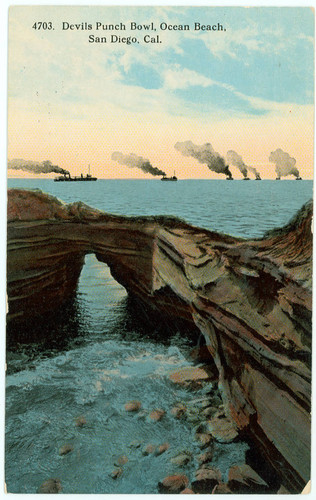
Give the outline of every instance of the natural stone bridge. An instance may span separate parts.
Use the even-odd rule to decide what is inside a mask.
[[[203,333],[208,350],[218,369],[219,381],[227,412],[232,415],[240,430],[250,434],[291,492],[300,492],[310,478],[311,302],[311,265],[312,243],[311,227],[312,203],[306,204],[292,221],[282,229],[270,232],[262,240],[243,240],[193,227],[173,217],[124,217],[107,214],[78,203],[65,205],[53,197],[37,191],[8,190],[8,319],[12,321],[25,320],[51,312],[75,291],[86,253],[93,253],[110,267],[112,275],[148,311],[159,314],[164,320],[186,325]]]

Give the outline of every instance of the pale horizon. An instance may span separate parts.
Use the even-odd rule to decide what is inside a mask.
[[[150,175],[110,160],[114,151],[141,156],[170,176],[175,169],[178,179],[223,179],[224,175],[214,173],[194,158],[181,155],[173,146],[179,141],[191,141],[198,146],[210,142],[215,151],[225,158],[228,150],[233,150],[243,157],[244,164],[258,169],[263,180],[276,178],[275,165],[269,162],[269,153],[280,148],[296,159],[296,165],[303,179],[313,179],[314,135],[314,101],[313,72],[314,14],[309,8],[161,7],[10,6],[9,29],[8,109],[8,158],[39,162],[48,160],[75,175],[85,174],[90,163],[92,174],[99,178],[148,179]],[[161,40],[160,44],[142,42],[143,32],[120,32],[120,36],[137,36],[141,43],[132,45],[88,43],[89,34],[101,34],[93,28],[100,19],[115,23],[124,22],[128,28],[131,19],[142,25],[153,21]],[[194,22],[200,20],[206,23],[209,17],[225,26],[226,31],[193,31]],[[31,28],[37,20],[50,17],[55,30],[36,30]],[[63,29],[64,23],[91,23],[92,31]],[[162,22],[169,25],[190,24],[191,31],[159,30]],[[8,177],[32,177],[31,174],[8,170]],[[243,178],[237,167],[229,166],[234,178]],[[106,30],[101,35],[111,36]]]

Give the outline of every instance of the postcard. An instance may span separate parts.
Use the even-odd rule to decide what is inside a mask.
[[[9,8],[8,74],[7,269],[5,482],[7,492],[18,494],[296,494],[309,489],[311,471],[312,206],[314,139],[314,10],[308,7],[112,6],[15,5]]]

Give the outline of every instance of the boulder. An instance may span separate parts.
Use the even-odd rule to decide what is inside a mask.
[[[123,469],[121,468],[117,468],[112,471],[111,476],[113,479],[117,479],[122,475],[123,471]]]
[[[170,459],[170,462],[174,465],[181,467],[186,465],[190,462],[192,458],[191,454],[190,454],[186,452],[182,452]]]
[[[203,449],[207,447],[212,443],[213,439],[211,435],[206,433],[201,433],[197,432],[195,435],[195,439],[196,439],[200,448]]]
[[[86,418],[83,416],[79,416],[81,417],[77,417],[75,421],[75,425],[78,427],[82,427],[87,424]]]
[[[213,494],[232,494],[232,492],[226,483],[219,483],[213,488],[212,493]]]
[[[166,442],[159,446],[157,448],[155,451],[155,455],[158,456],[160,455],[169,449],[170,444]]]
[[[172,475],[164,478],[163,481],[158,483],[158,487],[159,493],[173,494],[177,494],[184,490],[188,486],[189,482],[189,480],[187,476],[183,475]]]
[[[189,366],[191,367],[186,367],[171,373],[169,377],[171,381],[177,384],[183,385],[187,385],[188,383],[200,381],[207,381],[213,379],[214,375],[208,366],[203,367]]]
[[[228,478],[228,487],[235,493],[253,493],[264,492],[268,490],[268,485],[249,465],[245,464],[234,466],[229,469]]]
[[[192,488],[195,493],[210,494],[216,485],[220,483],[221,479],[221,474],[219,470],[214,468],[200,468],[195,475],[195,479],[192,483]]]
[[[149,415],[150,419],[153,421],[159,421],[164,417],[165,413],[165,411],[161,409],[154,409]]]
[[[59,479],[49,479],[42,483],[42,484],[38,489],[37,493],[44,494],[59,494],[62,489],[61,484]]]
[[[155,446],[152,444],[148,444],[142,449],[142,453],[145,457],[146,456],[155,452],[156,446]]]
[[[213,451],[212,449],[208,449],[208,450],[201,454],[197,456],[197,460],[200,465],[208,463],[212,461],[213,457]]]
[[[60,448],[59,451],[59,455],[62,456],[63,456],[73,451],[73,446],[70,444],[66,444]]]
[[[183,405],[177,405],[171,409],[171,413],[175,418],[180,419],[185,416],[186,412],[186,407]]]
[[[117,458],[114,463],[115,466],[120,467],[127,463],[128,461],[128,457],[126,455],[122,455],[118,457]]]
[[[202,410],[202,412],[203,416],[207,418],[209,417],[213,417],[217,412],[217,408],[213,406],[209,406]]]
[[[230,418],[229,418],[222,414],[217,414],[209,420],[207,426],[208,430],[216,441],[223,443],[229,443],[235,440],[238,436],[238,432],[237,427],[234,421]]]
[[[131,442],[128,446],[131,448],[139,448],[141,445],[141,441],[137,440],[135,440]]]
[[[192,490],[189,488],[185,488],[184,490],[179,493],[182,494],[194,494],[193,490]]]
[[[141,402],[136,400],[132,400],[134,401],[130,401],[125,404],[125,410],[129,412],[136,412],[140,410],[141,406]]]

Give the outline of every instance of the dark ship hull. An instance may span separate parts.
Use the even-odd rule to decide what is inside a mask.
[[[171,182],[170,181],[172,182],[177,181],[177,177],[173,176],[174,177],[164,177],[160,180],[163,181],[167,181]]]
[[[83,176],[77,176],[73,177],[66,175],[65,175],[55,178],[54,179],[55,182],[88,182],[95,181],[98,179],[97,178],[92,176],[88,174],[89,175]]]
[[[162,178],[161,177],[161,181],[171,182],[169,181],[173,182],[178,180],[175,174],[175,170],[174,173],[174,175],[170,177],[168,177],[164,174]]]

